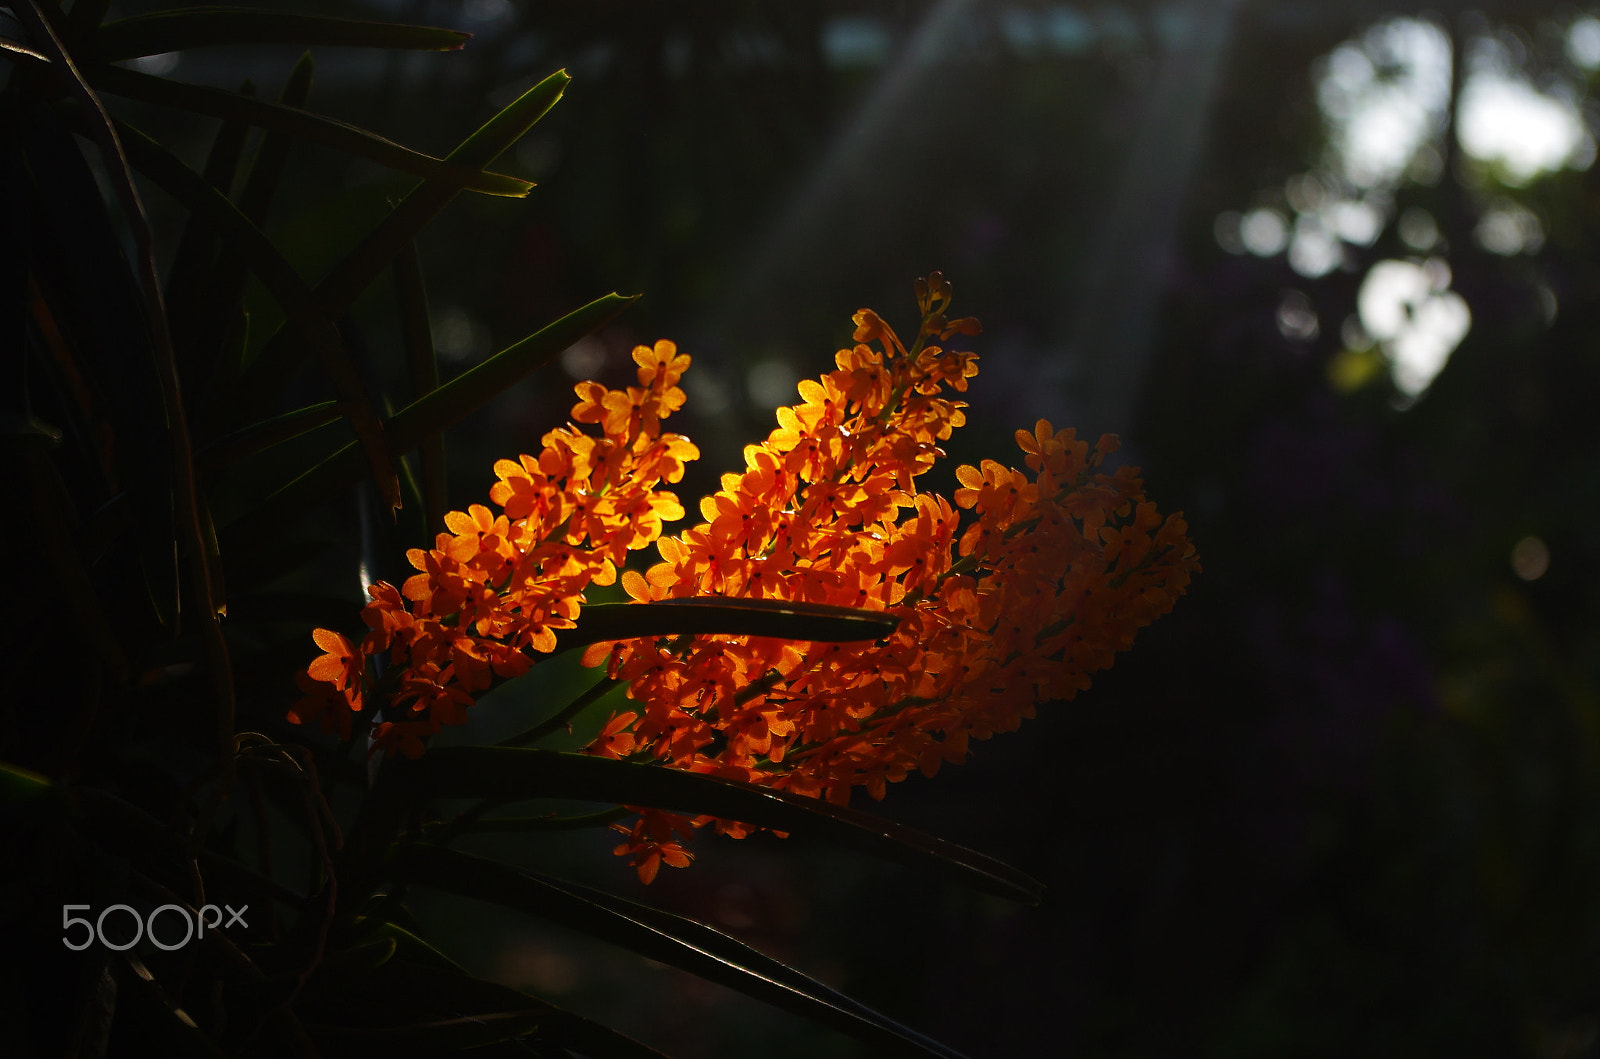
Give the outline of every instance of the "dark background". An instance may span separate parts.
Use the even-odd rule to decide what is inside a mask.
[[[1016,458],[1010,434],[1041,416],[1089,435],[1117,431],[1163,510],[1185,510],[1204,569],[1178,607],[1074,703],[1048,704],[1019,732],[975,747],[969,764],[897,786],[876,811],[1014,863],[1048,885],[1041,908],[1013,907],[907,870],[788,841],[700,839],[695,866],[640,889],[601,837],[528,851],[527,857],[715,923],[974,1056],[1595,1055],[1600,1016],[1600,640],[1595,601],[1599,580],[1600,176],[1582,160],[1526,181],[1460,148],[1454,135],[1473,55],[1503,54],[1503,69],[1571,105],[1595,129],[1594,75],[1567,54],[1577,5],[1186,2],[473,3],[318,4],[319,10],[456,26],[478,34],[462,54],[392,56],[324,49],[312,106],[437,154],[556,67],[574,76],[564,100],[502,166],[541,184],[526,201],[465,196],[427,233],[423,248],[437,343],[456,371],[610,289],[645,295],[621,320],[451,435],[452,506],[483,501],[494,459],[529,450],[567,414],[573,377],[627,382],[631,345],[670,336],[694,358],[680,428],[705,451],[682,493],[691,503],[766,430],[797,379],[826,371],[859,306],[912,327],[911,280],[939,268],[985,327],[969,425],[950,445],[951,462]],[[419,911],[454,930],[460,958],[684,1057],[857,1055],[851,1042],[637,958],[492,911],[425,905]],[[1363,188],[1345,183],[1318,89],[1342,43],[1366,53],[1378,80],[1404,80],[1380,44],[1397,17],[1432,27],[1456,60],[1444,105],[1409,168]],[[1384,351],[1347,325],[1373,263],[1442,260],[1472,325],[1429,388],[1407,396],[1390,382]],[[405,183],[308,146],[273,229],[314,276]],[[1283,253],[1243,249],[1236,215],[1264,208],[1293,224],[1311,173],[1325,197],[1365,201],[1372,239],[1335,241],[1337,265],[1310,278]],[[172,77],[276,93],[295,52],[234,50],[184,55]],[[360,303],[348,330],[394,362],[393,301],[381,289]],[[1514,204],[1538,222],[1519,252],[1482,235],[1485,218]],[[1436,222],[1431,248],[1401,236],[1407,209]],[[189,147],[198,161],[211,129],[195,125]]]

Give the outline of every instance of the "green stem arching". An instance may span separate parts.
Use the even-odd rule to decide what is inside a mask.
[[[559,729],[569,727],[571,721],[584,709],[608,693],[627,682],[609,677],[603,677],[561,710],[549,718],[521,732],[500,741],[496,746],[507,747],[523,746],[533,743]]]
[[[609,809],[567,816],[548,815],[519,817],[496,817],[478,820],[469,825],[469,830],[475,833],[493,833],[571,830],[607,826],[632,814],[632,810],[619,806]]]

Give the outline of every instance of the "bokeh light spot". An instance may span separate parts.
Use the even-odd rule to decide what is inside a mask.
[[[606,358],[606,349],[603,343],[592,336],[588,336],[568,347],[560,353],[560,362],[563,369],[571,378],[579,380],[593,379],[603,366]]]
[[[1398,222],[1398,233],[1402,241],[1412,248],[1420,252],[1426,252],[1435,248],[1441,238],[1437,223],[1431,213],[1418,207],[1409,207],[1400,215]]]
[[[758,362],[750,368],[746,378],[747,393],[755,408],[770,408],[794,403],[797,391],[796,387],[801,376],[789,362],[777,359],[766,359]]]
[[[1317,278],[1339,267],[1344,262],[1344,249],[1338,237],[1330,230],[1319,214],[1301,214],[1296,220],[1293,237],[1289,245],[1289,263],[1296,273],[1309,278]]]
[[[464,309],[458,306],[445,308],[436,318],[433,327],[436,350],[441,357],[454,362],[470,362],[478,360],[489,353],[490,336],[488,330]]]
[[[893,48],[888,28],[876,18],[858,16],[829,19],[824,25],[822,36],[822,51],[829,64],[836,67],[876,67],[887,63]]]
[[[1225,252],[1236,255],[1245,253],[1247,249],[1241,237],[1241,228],[1243,217],[1238,211],[1229,210],[1221,213],[1216,217],[1213,227],[1213,234],[1218,244]]]
[[[1507,183],[1522,186],[1541,174],[1569,166],[1585,169],[1594,152],[1592,140],[1572,102],[1543,94],[1525,82],[1492,69],[1471,78],[1464,89],[1457,131],[1462,149],[1477,160],[1492,165]]]
[[[1493,253],[1508,256],[1523,253],[1537,253],[1544,243],[1544,226],[1533,212],[1509,199],[1498,199],[1484,210],[1474,231],[1474,239],[1479,245]]]
[[[1344,179],[1360,189],[1392,184],[1412,163],[1418,152],[1442,127],[1450,93],[1451,46],[1447,34],[1432,22],[1413,18],[1394,18],[1373,27],[1358,41],[1347,42],[1326,56],[1318,80],[1318,103],[1330,126],[1332,152]]]
[[[1530,535],[1519,540],[1513,548],[1510,557],[1511,566],[1518,577],[1525,581],[1534,581],[1541,577],[1548,571],[1550,559],[1548,547],[1542,539]]]
[[[707,417],[715,417],[725,414],[732,406],[732,399],[721,375],[713,372],[702,371],[686,374],[682,384],[696,414]]]
[[[1582,69],[1592,71],[1600,68],[1600,19],[1586,15],[1575,20],[1568,29],[1565,39],[1565,49],[1567,56],[1572,63]]]
[[[1378,342],[1390,360],[1393,380],[1403,395],[1413,399],[1428,387],[1470,328],[1471,314],[1463,298],[1448,288],[1450,279],[1449,267],[1437,257],[1420,264],[1396,260],[1380,261],[1370,269],[1357,296],[1361,326]]]
[[[1285,338],[1295,342],[1309,342],[1318,336],[1320,329],[1318,316],[1309,298],[1300,290],[1289,290],[1284,293],[1276,314],[1278,328]]]
[[[1239,236],[1245,248],[1254,254],[1265,257],[1274,255],[1282,251],[1287,243],[1289,231],[1286,219],[1278,210],[1270,208],[1258,208],[1244,215],[1239,227]]]
[[[1382,357],[1371,347],[1364,349],[1343,349],[1330,360],[1328,366],[1329,383],[1340,393],[1348,394],[1360,389],[1378,377],[1384,368]]]

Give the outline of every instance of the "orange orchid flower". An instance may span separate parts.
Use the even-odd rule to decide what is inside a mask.
[[[582,660],[624,683],[637,708],[613,713],[587,750],[601,757],[646,761],[845,803],[857,787],[880,799],[890,783],[964,760],[973,741],[1014,729],[1044,701],[1069,699],[1131,644],[1138,629],[1171,609],[1199,567],[1181,515],[1163,516],[1146,497],[1136,468],[1103,469],[1118,442],[1108,434],[1093,447],[1044,420],[1015,435],[1026,471],[991,460],[956,469],[960,486],[949,499],[916,488],[966,414],[959,395],[977,373],[977,355],[936,345],[981,331],[975,318],[947,319],[951,286],[936,272],[916,286],[922,321],[910,347],[871,309],[855,313],[854,345],[835,354],[835,369],[798,385],[799,403],[777,409],[775,427],[697,508],[704,521],[674,536],[662,536],[685,508],[661,483],[676,483],[699,450],[660,424],[685,402],[679,383],[691,360],[667,340],[634,349],[638,385],[619,390],[578,382],[571,424],[545,434],[541,453],[495,463],[490,502],[448,515],[434,547],[407,553],[416,573],[401,588],[375,583],[362,617],[369,631],[358,645],[327,629],[314,634],[323,652],[298,677],[304,695],[289,715],[348,737],[351,713],[361,710],[366,657],[383,653],[404,670],[374,732],[374,750],[416,756],[443,725],[461,723],[479,691],[525,670],[578,620],[587,587],[615,583],[629,552],[654,544],[661,560],[644,571],[621,570],[622,589],[637,602],[720,594],[865,608],[897,617],[896,631],[874,644],[801,643],[743,635],[653,637],[590,645]],[[617,847],[645,882],[692,859],[682,843],[701,825],[738,837],[752,829],[734,821],[642,810]]]

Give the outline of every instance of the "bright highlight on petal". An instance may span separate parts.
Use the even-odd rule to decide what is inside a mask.
[[[448,515],[432,549],[412,549],[406,556],[417,573],[398,588],[381,582],[370,587],[372,599],[361,614],[370,631],[358,648],[336,632],[317,630],[313,637],[324,652],[301,675],[306,696],[289,713],[296,724],[320,720],[325,729],[349,738],[351,711],[361,711],[360,686],[368,657],[383,654],[406,671],[374,732],[374,750],[417,756],[444,725],[464,723],[466,708],[496,680],[518,676],[533,665],[529,654],[554,651],[559,630],[573,627],[587,586],[613,584],[628,552],[648,545],[660,535],[664,523],[684,516],[677,497],[656,487],[682,479],[685,463],[699,457],[698,449],[683,436],[661,432],[660,422],[683,404],[685,394],[677,385],[690,361],[665,340],[634,350],[639,385],[613,391],[590,381],[575,385],[574,422],[599,425],[598,436],[569,425],[544,435],[541,454],[497,461],[490,499],[502,512],[478,504]],[[348,709],[333,709],[342,698]]]
[[[856,787],[883,798],[887,783],[963,760],[971,741],[1013,729],[1043,701],[1070,698],[1132,642],[1136,630],[1170,609],[1198,567],[1181,516],[1164,517],[1146,500],[1135,469],[1103,470],[1117,440],[1107,435],[1094,448],[1043,420],[1017,435],[1027,472],[991,460],[958,469],[953,501],[915,489],[915,479],[943,455],[939,446],[964,419],[963,403],[949,397],[977,373],[976,357],[932,344],[979,331],[975,319],[946,320],[950,286],[936,274],[917,286],[923,324],[909,347],[870,309],[856,313],[855,347],[838,351],[835,371],[797,386],[802,403],[777,409],[777,425],[765,442],[747,449],[744,473],[724,475],[721,490],[699,504],[704,523],[657,544],[664,561],[628,589],[635,599],[682,598],[716,594],[886,610],[901,621],[883,641],[853,645],[789,642],[749,636],[665,637],[618,642],[607,660],[609,675],[624,682],[639,711],[627,722],[616,716],[589,752],[614,757],[619,735],[633,737],[632,758],[752,782],[845,804]],[[645,809],[618,849],[647,881],[681,849],[667,839],[688,834],[659,811]],[[751,830],[738,822],[701,817],[689,823],[740,836]],[[964,529],[957,508],[973,513]]]
[[[957,469],[959,487],[950,499],[916,489],[916,479],[945,454],[939,445],[966,421],[961,393],[977,373],[976,356],[941,344],[981,331],[975,318],[947,318],[952,288],[935,272],[915,287],[922,323],[909,346],[871,309],[855,313],[854,345],[835,354],[835,370],[797,385],[801,403],[779,408],[767,440],[745,448],[745,467],[697,505],[703,522],[675,537],[662,537],[663,525],[685,515],[679,498],[657,486],[678,481],[699,450],[659,424],[685,401],[679,382],[690,361],[666,340],[634,350],[639,385],[620,390],[578,382],[574,423],[544,435],[541,453],[495,463],[491,502],[448,514],[433,547],[407,553],[416,574],[399,587],[373,584],[361,643],[321,628],[313,636],[323,653],[298,676],[305,695],[289,713],[348,738],[371,656],[387,655],[383,720],[374,727],[374,749],[416,757],[443,725],[461,723],[478,694],[555,648],[557,630],[573,627],[589,584],[612,584],[630,552],[655,542],[661,560],[644,572],[622,570],[621,587],[638,602],[716,595],[860,608],[894,615],[897,629],[876,643],[811,643],[741,635],[680,635],[591,645],[582,658],[624,684],[636,708],[612,714],[587,752],[759,784],[844,805],[857,787],[881,799],[888,783],[964,760],[971,742],[1014,729],[1044,701],[1070,699],[1132,643],[1138,629],[1170,610],[1199,567],[1181,515],[1162,516],[1146,498],[1136,468],[1103,466],[1118,444],[1109,434],[1093,446],[1043,420],[1016,434],[1026,471],[992,460]],[[685,867],[693,859],[682,844],[702,825],[741,838],[753,829],[739,822],[640,808],[616,848],[648,884],[663,865]]]

